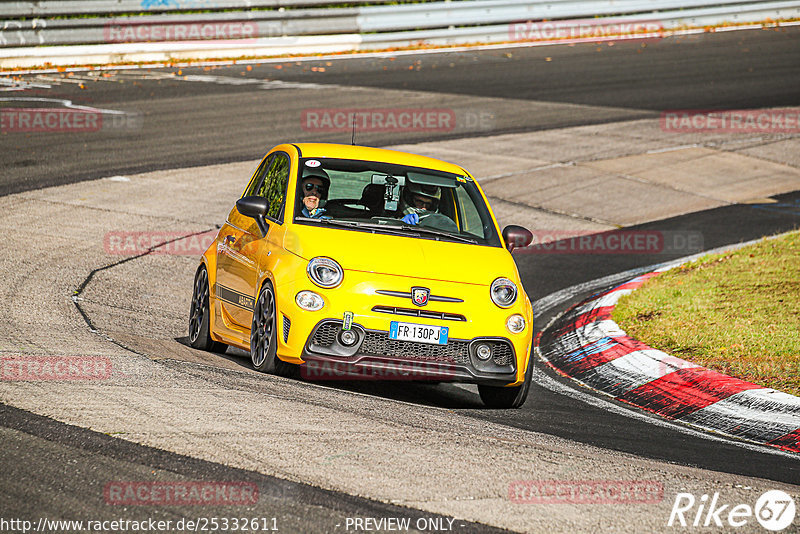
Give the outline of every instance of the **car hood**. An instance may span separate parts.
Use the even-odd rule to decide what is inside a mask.
[[[284,242],[285,249],[307,260],[317,256],[325,256],[336,260],[345,270],[349,270],[482,285],[489,286],[496,277],[504,276],[519,282],[515,264],[509,252],[504,248],[430,239],[388,235],[344,229],[295,224],[285,233]]]

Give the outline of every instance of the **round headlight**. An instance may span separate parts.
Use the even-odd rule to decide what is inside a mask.
[[[498,306],[504,308],[510,307],[516,300],[517,296],[517,287],[512,281],[506,278],[498,278],[492,283],[490,292],[492,301]]]
[[[296,296],[296,302],[299,307],[307,311],[316,311],[320,309],[324,306],[324,301],[321,296],[311,291],[301,291]]]
[[[308,263],[307,271],[309,278],[317,285],[324,288],[332,288],[338,286],[341,282],[343,278],[343,270],[339,264],[332,259],[325,257],[315,257]]]
[[[519,314],[514,314],[507,319],[506,326],[508,330],[512,333],[517,334],[521,332],[525,329],[526,322],[523,316]]]

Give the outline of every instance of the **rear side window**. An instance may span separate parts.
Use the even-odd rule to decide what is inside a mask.
[[[275,153],[260,166],[252,183],[245,195],[259,195],[269,200],[270,208],[267,217],[278,222],[283,222],[283,215],[290,168],[290,158],[284,153]]]

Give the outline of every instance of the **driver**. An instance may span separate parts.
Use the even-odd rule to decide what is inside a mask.
[[[300,189],[302,196],[302,202],[303,206],[301,212],[304,217],[319,219],[329,217],[323,216],[325,209],[320,206],[320,202],[327,199],[330,185],[330,180],[326,172],[320,169],[314,171],[303,178],[300,185]]]
[[[407,224],[415,225],[419,224],[420,220],[435,212],[438,208],[439,203],[441,196],[441,192],[438,186],[432,185],[420,184],[409,182],[404,191],[404,200],[406,207],[403,211],[402,221]]]

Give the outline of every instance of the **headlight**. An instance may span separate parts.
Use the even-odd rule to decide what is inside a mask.
[[[316,284],[324,288],[332,288],[338,286],[341,282],[343,278],[343,270],[339,264],[332,259],[325,257],[315,257],[308,263],[307,271],[309,278]]]
[[[519,314],[515,314],[507,318],[506,326],[508,330],[512,333],[517,334],[521,332],[525,329],[526,322],[523,316]]]
[[[517,287],[512,281],[506,278],[498,278],[492,283],[490,292],[492,301],[498,306],[504,308],[510,307],[516,300],[517,296]]]
[[[321,296],[311,291],[301,291],[296,296],[296,303],[301,308],[308,311],[316,311],[320,309],[324,306],[324,301]]]

